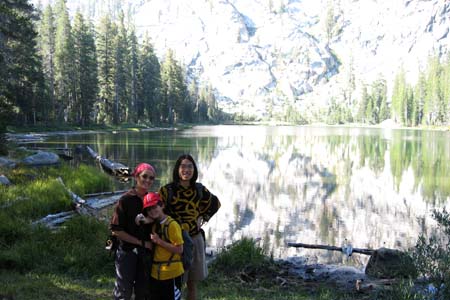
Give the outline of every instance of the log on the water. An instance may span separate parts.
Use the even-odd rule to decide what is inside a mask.
[[[348,255],[349,256],[353,253],[358,253],[368,255],[372,255],[374,251],[373,249],[358,248],[346,247],[340,247],[328,245],[317,245],[313,244],[295,243],[288,243],[288,246],[291,247],[307,248],[312,249],[321,249],[333,251],[340,251]]]
[[[108,159],[101,156],[88,146],[86,146],[86,148],[90,155],[96,160],[97,160],[105,171],[115,176],[122,177],[127,177],[131,175],[131,169],[123,164],[111,161]]]

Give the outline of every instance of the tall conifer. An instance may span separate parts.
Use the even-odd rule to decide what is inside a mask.
[[[96,49],[95,47],[94,36],[92,29],[92,25],[87,24],[80,12],[76,12],[73,29],[74,45],[75,77],[76,87],[76,101],[74,113],[74,119],[76,123],[84,126],[90,123],[90,117],[97,94],[98,89],[97,74]]]
[[[161,120],[160,118],[162,114],[161,107],[162,106],[157,104],[162,101],[160,96],[161,86],[161,67],[159,61],[154,52],[153,46],[147,33],[143,41],[140,53],[139,82],[139,87],[137,107],[138,119],[147,121],[153,124],[158,124]]]
[[[100,21],[97,31],[96,45],[97,47],[98,72],[99,92],[99,98],[96,104],[96,122],[110,124],[112,123],[113,107],[114,77],[114,71],[115,63],[113,47],[114,43],[113,44],[114,37],[117,31],[115,26],[107,14]]]
[[[129,56],[128,60],[129,72],[129,94],[128,92],[130,98],[128,102],[127,112],[127,116],[126,121],[128,122],[137,123],[138,119],[137,118],[138,86],[138,73],[139,63],[138,42],[134,27],[131,24],[130,27],[131,27],[128,39],[129,41]]]
[[[69,122],[73,121],[73,111],[75,108],[75,89],[73,53],[73,41],[69,16],[65,0],[58,0],[55,10],[56,16],[56,27],[55,50],[55,91],[57,103],[57,119],[60,121]]]
[[[129,97],[127,87],[127,80],[128,76],[127,72],[129,69],[127,64],[128,62],[128,50],[127,31],[124,22],[124,15],[122,11],[119,14],[119,22],[113,44],[114,58],[114,76],[113,113],[112,122],[116,125],[126,119],[126,110],[128,106]],[[125,114],[121,113],[125,111]]]
[[[55,34],[56,36],[55,19],[51,5],[47,5],[43,12],[39,25],[39,36],[38,43],[39,51],[42,61],[44,76],[49,98],[48,108],[46,116],[48,121],[53,122],[55,121],[56,104],[55,99]]]

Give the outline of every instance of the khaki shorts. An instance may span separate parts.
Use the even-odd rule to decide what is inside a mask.
[[[202,234],[198,234],[192,237],[193,243],[194,244],[193,251],[193,262],[189,270],[184,273],[184,282],[191,281],[200,281],[206,279],[208,272],[205,256],[205,243]]]

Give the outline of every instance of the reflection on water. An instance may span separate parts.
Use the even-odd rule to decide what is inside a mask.
[[[156,187],[169,181],[174,163],[179,154],[189,152],[196,158],[199,168],[199,180],[221,199],[222,207],[217,214],[205,227],[209,246],[222,247],[243,236],[260,237],[266,250],[276,258],[308,255],[310,260],[361,265],[368,258],[355,253],[349,260],[340,253],[321,250],[310,250],[284,247],[287,242],[300,242],[312,244],[325,244],[341,246],[345,238],[358,248],[374,248],[385,247],[405,249],[414,245],[419,234],[434,223],[430,216],[430,209],[448,206],[450,198],[450,132],[369,129],[359,128],[324,127],[217,126],[199,126],[189,130],[110,134],[98,134],[50,137],[45,143],[69,147],[87,143],[103,156],[131,167],[144,160],[156,165],[158,176]]]

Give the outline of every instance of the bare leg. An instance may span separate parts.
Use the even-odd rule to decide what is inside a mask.
[[[188,281],[187,284],[187,300],[196,300],[197,296],[197,281]]]

